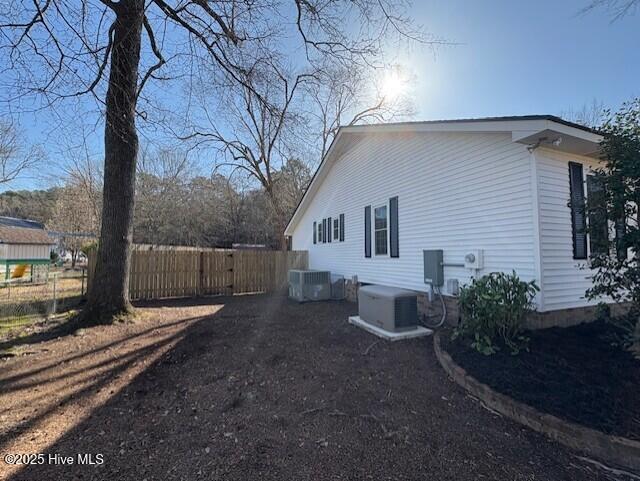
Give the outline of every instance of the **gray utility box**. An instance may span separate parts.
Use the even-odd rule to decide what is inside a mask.
[[[373,285],[361,286],[358,291],[359,317],[366,322],[391,332],[397,332],[415,329],[418,323],[417,302],[417,294],[412,291],[392,287]]]
[[[303,270],[290,270],[288,274],[289,280],[289,297],[299,302],[329,300],[331,297],[331,276],[329,271]]]
[[[423,250],[424,274],[424,282],[433,286],[441,287],[444,283],[443,262],[443,250]]]

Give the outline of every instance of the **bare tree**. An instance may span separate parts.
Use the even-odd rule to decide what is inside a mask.
[[[377,122],[386,122],[407,118],[414,114],[410,99],[405,95],[390,97],[383,92],[380,83],[379,72],[367,65],[359,65],[349,66],[335,65],[318,72],[317,81],[307,83],[307,92],[310,100],[308,104],[308,114],[312,121],[312,131],[319,137],[316,141],[320,160],[324,157],[333,139],[341,126]]]
[[[9,183],[38,165],[44,159],[44,154],[42,148],[36,145],[32,146],[25,146],[26,143],[18,128],[14,123],[0,119],[0,184],[4,184]]]
[[[201,245],[198,229],[189,224],[195,219],[195,213],[190,209],[191,199],[194,195],[190,188],[191,176],[189,172],[190,163],[186,153],[175,149],[164,149],[154,150],[144,148],[137,167],[136,201],[134,219],[134,237],[137,242],[154,244]]]
[[[212,144],[220,155],[216,167],[232,172],[238,171],[254,179],[263,189],[270,203],[272,227],[280,238],[280,247],[285,249],[284,227],[299,199],[288,196],[277,185],[277,180],[286,179],[289,184],[303,181],[305,185],[299,191],[300,196],[310,177],[303,158],[321,159],[341,125],[372,122],[383,122],[411,115],[411,108],[406,96],[387,98],[381,92],[376,70],[370,66],[353,63],[347,67],[332,58],[318,65],[313,64],[303,71],[293,72],[283,60],[274,55],[254,64],[246,83],[233,88],[225,87],[216,93],[214,102],[207,88],[200,99],[202,115],[196,120],[191,133],[181,137],[185,140],[195,140],[197,145]],[[290,176],[302,174],[295,182]]]
[[[82,317],[89,322],[108,321],[131,310],[128,293],[138,139],[136,116],[147,117],[153,94],[144,90],[148,85],[171,76],[189,75],[195,62],[213,64],[224,82],[252,90],[251,77],[255,62],[270,57],[275,43],[296,40],[303,49],[308,63],[329,55],[344,63],[365,62],[380,51],[382,41],[389,32],[412,36],[405,29],[408,23],[402,12],[405,5],[403,0],[294,0],[290,3],[272,0],[184,1],[162,0],[87,0],[74,2],[67,0],[35,0],[29,4],[16,0],[9,0],[0,6],[0,55],[11,78],[5,101],[21,104],[29,96],[39,97],[49,108],[66,99],[89,95],[104,109],[105,119],[102,224],[96,270]],[[269,100],[253,90],[257,102],[269,106]]]
[[[96,225],[92,227],[91,233],[98,235],[100,229],[102,210],[102,187],[103,173],[101,164],[95,158],[90,155],[86,142],[87,138],[83,138],[82,144],[76,149],[68,149],[66,152],[66,158],[67,162],[63,167],[63,172],[66,178],[66,183],[74,186],[75,190],[79,191],[86,204],[84,208],[89,216],[95,220]]]
[[[61,189],[57,197],[52,220],[48,223],[48,227],[58,231],[62,236],[62,242],[64,246],[71,254],[72,267],[75,268],[78,256],[83,245],[89,241],[88,237],[95,236],[99,226],[99,219],[92,205],[91,194],[82,183],[74,179],[70,179],[68,183]]]
[[[570,121],[592,128],[596,128],[602,125],[606,118],[607,111],[603,102],[594,99],[589,103],[585,104],[579,109],[569,109],[560,113],[560,117],[566,120]]]
[[[275,184],[275,173],[284,166],[292,147],[289,139],[297,124],[302,123],[293,107],[298,90],[304,82],[309,81],[313,75],[308,73],[292,74],[282,67],[272,57],[254,65],[252,75],[247,80],[247,84],[239,85],[237,89],[227,89],[227,93],[219,92],[223,97],[221,108],[214,111],[221,111],[226,121],[221,127],[216,121],[211,121],[212,113],[206,103],[202,107],[208,125],[198,127],[184,139],[195,139],[200,143],[212,143],[223,159],[216,165],[216,169],[225,168],[242,172],[255,179],[264,190],[270,202],[274,218],[278,219],[275,226],[283,240],[284,220],[287,213],[276,191]],[[268,99],[267,103],[260,99]]]
[[[640,4],[640,0],[593,0],[582,10],[582,14],[595,9],[605,8],[611,15],[614,21],[635,13]]]

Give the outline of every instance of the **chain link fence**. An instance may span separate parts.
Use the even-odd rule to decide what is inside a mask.
[[[58,314],[65,313],[79,305],[85,294],[87,282],[86,268],[74,269],[53,268],[48,266],[34,266],[33,274],[27,279],[11,279],[0,283],[0,338],[11,337],[27,327],[46,322]]]

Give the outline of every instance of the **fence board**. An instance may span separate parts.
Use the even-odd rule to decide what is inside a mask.
[[[200,249],[178,250],[158,247],[151,250],[133,249],[132,254],[130,272],[130,300],[147,300],[164,298],[277,292],[287,287],[287,272],[291,269],[304,269],[308,267],[308,251],[268,251]],[[87,274],[87,282],[90,287],[94,277],[97,253],[93,251],[89,254]]]

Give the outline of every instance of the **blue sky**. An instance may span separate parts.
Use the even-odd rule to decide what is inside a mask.
[[[613,22],[605,10],[596,10],[583,14],[579,13],[591,0],[540,0],[533,2],[497,0],[424,0],[416,3],[414,16],[429,32],[462,45],[439,48],[435,54],[413,52],[402,57],[409,59],[417,78],[416,89],[417,119],[432,119],[544,113],[558,114],[569,109],[577,110],[595,99],[614,109],[622,102],[640,94],[640,13]]]
[[[590,0],[539,0],[535,2],[495,0],[416,0],[411,14],[417,24],[423,26],[429,33],[458,44],[438,48],[434,51],[422,46],[414,46],[410,51],[396,52],[398,62],[405,65],[415,79],[413,89],[416,113],[414,120],[421,120],[528,114],[560,114],[569,110],[578,110],[595,100],[615,109],[622,102],[640,94],[640,13],[613,22],[610,15],[602,9],[580,14]],[[47,127],[46,115],[23,116],[23,124],[31,140],[55,144],[57,138],[42,139]],[[51,176],[33,175],[4,188],[40,188],[52,184]],[[102,143],[102,127],[98,126],[91,138],[99,156]],[[58,153],[51,151],[51,157],[57,159]],[[61,136],[57,128],[52,135]]]

